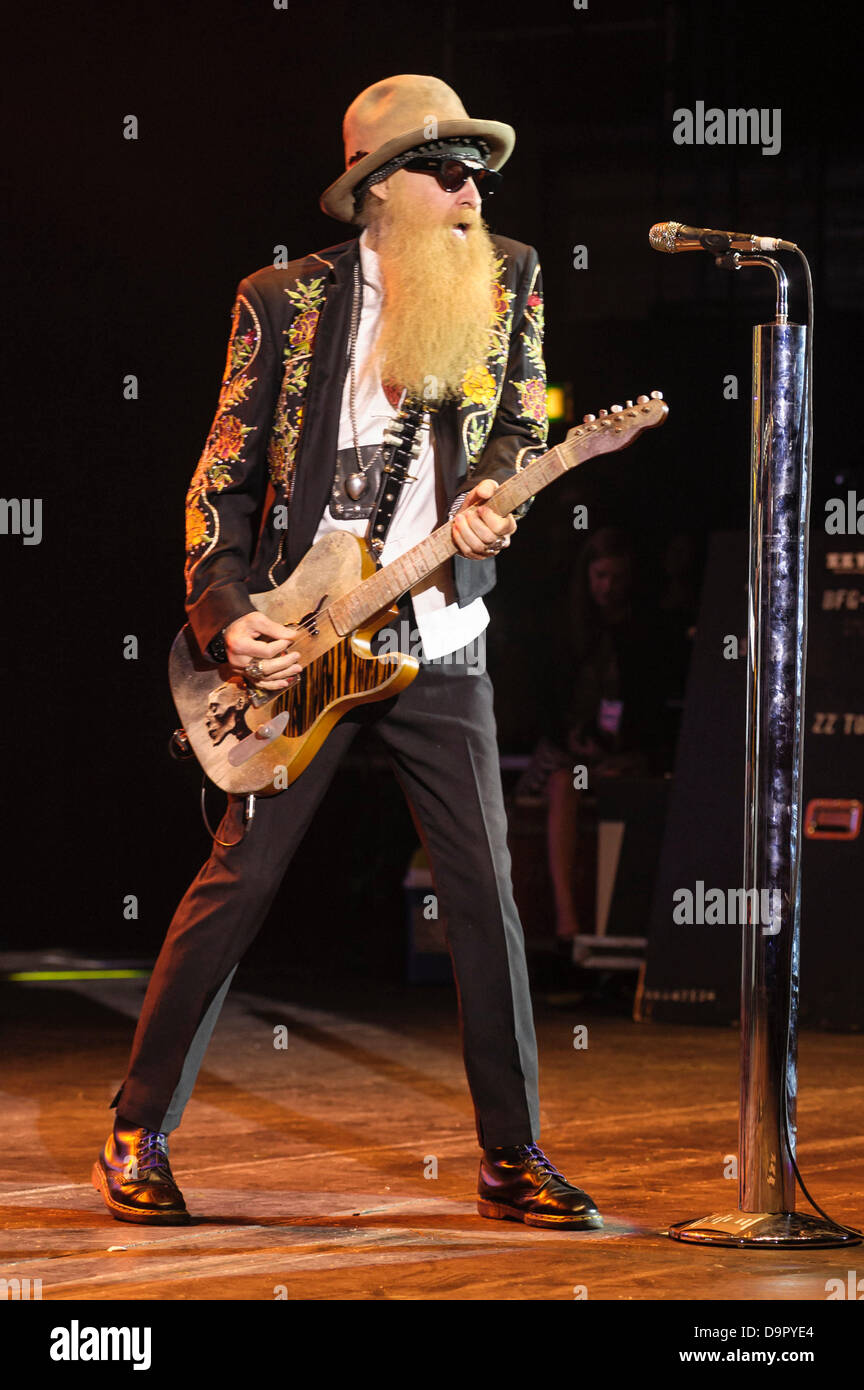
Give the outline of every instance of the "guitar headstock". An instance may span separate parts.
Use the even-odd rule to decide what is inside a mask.
[[[664,422],[668,414],[668,407],[662,397],[662,392],[654,390],[649,396],[641,395],[635,401],[627,400],[624,406],[614,405],[608,410],[600,410],[597,416],[589,414],[584,417],[582,424],[571,429],[559,450],[564,453],[568,468],[590,457],[624,448],[635,440],[643,431],[657,427]]]

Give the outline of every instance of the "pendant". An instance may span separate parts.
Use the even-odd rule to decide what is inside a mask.
[[[366,489],[367,481],[365,475],[359,473],[355,473],[347,477],[345,484],[345,489],[347,493],[352,500],[357,501]]]

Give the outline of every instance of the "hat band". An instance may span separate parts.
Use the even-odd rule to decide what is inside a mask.
[[[449,139],[432,141],[414,146],[394,157],[360,182],[354,190],[354,212],[358,212],[366,192],[372,185],[382,181],[419,155],[446,158],[464,158],[487,161],[490,153],[490,146],[483,140],[468,140],[455,137]]]

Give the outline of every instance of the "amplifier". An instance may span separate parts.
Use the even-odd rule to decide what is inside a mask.
[[[744,533],[718,533],[711,537],[680,739],[651,911],[646,970],[638,1016],[665,1021],[735,1024],[740,1006],[740,890],[743,872],[748,536]],[[864,837],[861,832],[864,797],[864,538],[830,536],[814,528],[810,545],[809,622],[803,770],[802,880],[799,1019],[805,1025],[852,1030],[864,1027],[864,901]]]

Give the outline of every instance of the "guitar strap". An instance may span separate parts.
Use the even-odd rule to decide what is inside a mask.
[[[337,499],[337,513],[349,514],[349,500],[356,501],[362,496],[367,472],[373,472],[380,456],[382,460],[380,479],[375,501],[372,506],[366,536],[366,542],[377,568],[381,568],[381,556],[402,486],[416,480],[407,470],[420,451],[420,442],[417,437],[428,411],[422,402],[412,398],[403,389],[396,418],[385,430],[381,445],[370,458],[365,457],[358,443],[355,410],[355,356],[363,297],[360,258],[355,261],[353,276],[353,299],[347,349],[349,361],[349,407],[358,471],[346,477],[342,460],[337,456],[336,485],[342,494]],[[384,388],[392,404],[396,404],[385,384]],[[355,511],[355,515],[366,515],[365,511]]]
[[[408,398],[403,404],[395,422],[385,431],[384,442],[389,448],[382,470],[377,496],[371,512],[366,538],[376,562],[377,568],[381,567],[381,556],[402,487],[416,478],[407,471],[420,452],[421,444],[419,434],[428,415],[428,406]]]

